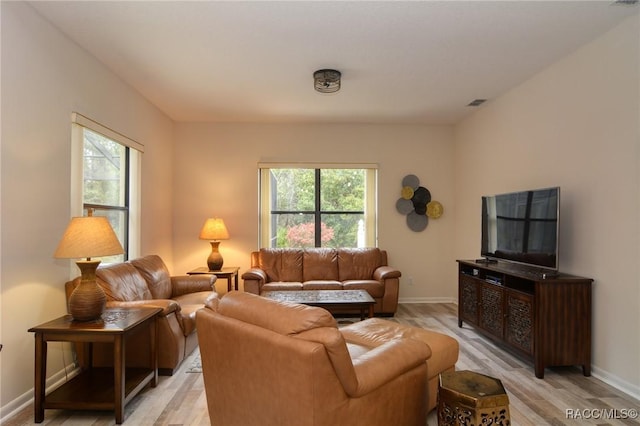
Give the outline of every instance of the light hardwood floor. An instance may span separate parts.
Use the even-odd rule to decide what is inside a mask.
[[[411,325],[435,330],[454,336],[460,343],[460,353],[457,370],[472,370],[495,377],[500,378],[509,396],[512,425],[640,425],[640,419],[621,418],[575,419],[567,418],[567,410],[589,415],[621,415],[627,410],[640,410],[639,401],[592,377],[584,377],[578,368],[568,367],[547,369],[543,380],[535,378],[532,366],[498,347],[466,325],[459,329],[457,323],[457,306],[452,304],[401,304],[397,314],[392,320]],[[151,425],[180,426],[195,425],[210,426],[201,374],[186,372],[197,354],[192,354],[172,377],[160,377],[158,387],[146,389],[127,406],[125,425]],[[113,412],[98,412],[46,410],[43,425],[115,425]],[[33,425],[33,407],[29,407],[2,424],[8,426]],[[437,422],[434,409],[428,419],[428,426],[435,426]]]

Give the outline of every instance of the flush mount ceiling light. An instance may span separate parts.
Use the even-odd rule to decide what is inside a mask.
[[[337,92],[340,88],[341,84],[341,74],[339,71],[330,69],[323,69],[314,72],[314,86],[315,90],[321,93],[333,93]]]

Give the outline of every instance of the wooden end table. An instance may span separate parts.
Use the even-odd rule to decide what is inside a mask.
[[[158,376],[156,336],[156,317],[162,308],[147,308],[117,309],[106,309],[101,319],[87,322],[74,321],[69,314],[27,330],[35,333],[35,367],[34,410],[35,423],[44,422],[44,409],[115,410],[116,423],[121,424],[124,420],[124,406],[149,383],[154,388],[157,384]],[[48,341],[60,341],[79,342],[85,344],[90,355],[92,342],[111,342],[114,346],[114,368],[95,368],[90,364],[76,376],[45,396],[47,351]],[[125,343],[126,337],[141,327],[148,327],[150,341],[149,368],[125,368]]]
[[[239,289],[238,278],[239,271],[239,267],[224,267],[220,270],[213,271],[208,269],[208,267],[199,267],[186,273],[189,275],[207,274],[214,275],[218,278],[223,278],[227,280],[227,285],[228,291],[232,291],[232,283],[236,291]]]

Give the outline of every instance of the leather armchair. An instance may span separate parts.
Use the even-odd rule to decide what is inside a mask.
[[[248,293],[230,292],[220,299],[211,299],[205,308],[197,312],[197,331],[200,347],[206,396],[211,424],[230,426],[269,426],[292,425],[303,426],[380,425],[424,426],[426,422],[427,371],[426,360],[432,355],[428,345],[413,339],[395,339],[352,357],[347,344],[331,314],[322,308],[277,302]]]
[[[208,275],[178,276],[171,276],[166,266],[158,255],[150,255],[122,263],[100,266],[96,272],[96,280],[107,296],[107,307],[121,308],[145,306],[159,307],[163,309],[157,320],[158,365],[160,374],[170,375],[197,346],[196,323],[196,311],[204,307],[208,298],[215,297],[214,284],[217,277]],[[148,351],[137,349],[149,344],[147,336],[137,336],[127,343],[127,366],[146,365],[147,361],[144,356]],[[113,351],[109,344],[95,343],[93,347],[93,366],[108,366],[112,364]],[[82,366],[88,363],[88,354],[84,353],[85,347],[77,344],[78,360]],[[79,281],[79,277],[66,284],[67,299]]]

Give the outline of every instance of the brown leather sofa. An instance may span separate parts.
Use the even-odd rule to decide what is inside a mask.
[[[391,316],[397,311],[400,271],[387,265],[387,251],[376,248],[321,248],[289,249],[264,249],[251,253],[251,268],[242,275],[244,282],[244,291],[257,294],[269,291],[296,290],[337,290],[364,289],[375,299],[374,314]]]
[[[196,311],[204,307],[207,300],[216,296],[214,285],[216,277],[208,275],[170,276],[168,269],[160,257],[155,254],[121,263],[101,266],[96,271],[97,282],[107,295],[107,307],[121,308],[145,306],[159,307],[163,309],[157,320],[158,365],[160,374],[171,375],[187,355],[197,347],[196,320]],[[148,362],[144,356],[149,352],[141,348],[150,343],[144,334],[127,341],[127,366],[143,366]],[[113,357],[112,345],[103,343],[94,343],[93,348],[93,366],[103,366],[112,365]],[[88,364],[88,354],[84,353],[84,346],[77,344],[78,360],[82,366]],[[79,277],[66,284],[67,299],[79,281]]]
[[[232,426],[343,426],[359,425],[380,426],[396,425],[411,426],[424,426],[426,422],[427,365],[424,361],[431,356],[431,349],[420,341],[408,338],[394,338],[367,351],[360,345],[355,355],[349,352],[349,342],[345,340],[332,315],[322,308],[278,302],[251,294],[232,291],[197,313],[197,332],[200,346],[204,383],[211,425]]]

